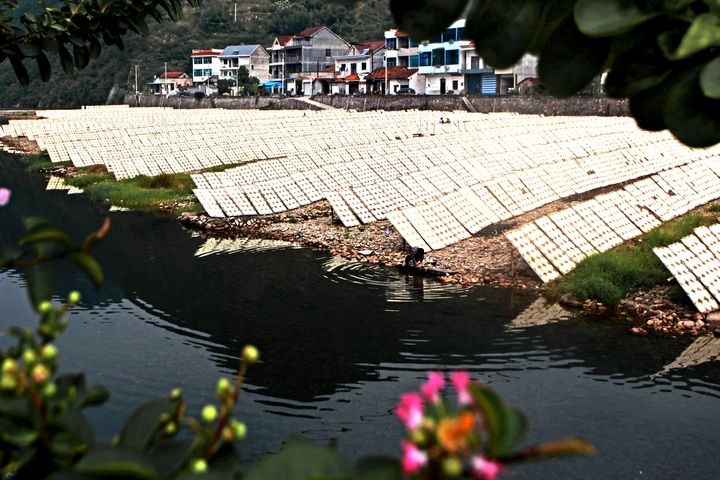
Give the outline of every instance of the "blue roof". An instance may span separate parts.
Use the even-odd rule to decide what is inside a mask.
[[[251,55],[258,47],[262,47],[258,44],[253,44],[251,45],[232,45],[228,46],[220,53],[219,57],[226,57],[247,56]]]

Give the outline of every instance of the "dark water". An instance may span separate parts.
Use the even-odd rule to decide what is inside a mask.
[[[105,384],[112,392],[111,402],[90,414],[100,437],[110,439],[134,406],[147,397],[163,395],[176,386],[184,389],[194,411],[213,399],[215,379],[234,370],[240,348],[248,342],[259,346],[264,362],[251,371],[248,388],[238,408],[238,416],[248,422],[250,434],[242,452],[249,461],[278,448],[287,436],[296,432],[316,441],[337,440],[341,450],[352,456],[373,453],[397,453],[401,429],[391,411],[400,393],[417,388],[427,370],[467,369],[497,389],[532,419],[528,442],[579,434],[598,445],[599,456],[531,464],[508,471],[504,478],[718,478],[720,464],[716,444],[720,431],[720,363],[707,361],[687,368],[665,369],[692,343],[690,339],[675,340],[631,337],[622,325],[560,315],[527,314],[536,298],[502,289],[449,287],[431,282],[411,282],[386,269],[340,264],[326,253],[274,244],[220,244],[226,252],[210,253],[203,238],[190,236],[171,219],[159,219],[132,213],[111,214],[112,233],[96,252],[107,276],[105,289],[95,293],[82,276],[70,268],[59,271],[60,295],[79,288],[85,302],[71,314],[71,326],[60,343],[65,370],[85,370],[92,382]],[[20,235],[19,216],[39,213],[52,219],[79,238],[99,223],[107,212],[80,196],[45,191],[42,179],[26,175],[10,157],[0,153],[0,185],[14,189],[11,206],[0,209],[0,245]],[[0,325],[31,324],[35,321],[27,306],[21,273],[0,273]]]

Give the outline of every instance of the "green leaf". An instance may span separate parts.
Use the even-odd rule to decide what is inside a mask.
[[[109,447],[98,447],[91,450],[75,465],[74,470],[80,473],[102,476],[112,476],[125,479],[140,479],[153,480],[159,478],[153,465],[143,453],[131,450]]]
[[[165,441],[156,446],[152,452],[152,461],[162,478],[171,478],[184,467],[188,459],[192,458],[193,448],[186,443],[170,442]]]
[[[67,258],[75,263],[84,270],[86,274],[92,281],[96,288],[101,288],[104,280],[104,276],[100,266],[92,256],[84,252],[76,252],[68,254]]]
[[[54,455],[60,457],[71,457],[84,452],[87,447],[88,446],[75,435],[66,431],[64,432],[58,432],[53,435],[50,440],[49,446]]]
[[[54,289],[54,276],[52,271],[47,264],[42,265],[33,265],[28,268],[28,291],[33,307],[36,309],[43,301],[50,300]]]
[[[572,10],[575,0],[548,0],[545,5],[541,19],[537,26],[533,39],[528,49],[529,52],[537,54],[542,50],[552,32],[569,16],[572,15]]]
[[[707,63],[703,68],[700,75],[700,85],[704,95],[709,98],[716,99],[720,99],[720,57],[716,57],[715,59]]]
[[[42,51],[37,57],[36,55],[36,60],[42,81],[45,82],[49,81],[51,74],[51,66],[47,57]]]
[[[490,457],[495,458],[512,453],[523,439],[527,431],[527,419],[520,411],[505,404],[498,394],[488,386],[471,385],[471,392],[478,406],[481,410],[488,435],[488,444]]]
[[[133,412],[124,425],[120,434],[118,444],[122,447],[133,448],[142,450],[148,447],[157,433],[160,429],[160,416],[164,414],[171,415],[175,410],[177,403],[169,399],[159,399],[146,402],[140,406]]]
[[[10,266],[10,265],[21,257],[23,253],[19,248],[12,246],[5,246],[0,248],[0,269]]]
[[[29,75],[22,61],[19,57],[12,56],[8,58],[14,70],[16,76],[21,85],[29,85]]]
[[[265,457],[248,470],[242,480],[338,480],[350,478],[352,470],[349,462],[334,450],[327,448],[296,441],[287,445],[278,453]]]
[[[665,105],[670,87],[674,83],[672,79],[677,76],[671,74],[662,82],[658,85],[644,90],[629,98],[629,106],[631,114],[635,119],[638,126],[644,130],[655,131],[660,131],[667,128],[663,118]]]
[[[664,122],[673,134],[682,142],[691,147],[708,147],[720,142],[720,100],[711,99],[704,96],[700,86],[699,78],[701,67],[696,67],[686,72],[679,81],[675,83],[669,91],[663,113]]]
[[[485,0],[476,7],[467,19],[466,34],[475,42],[476,50],[486,63],[496,68],[505,68],[514,65],[530,47],[544,10],[543,2],[535,0],[515,0],[504,2]]]
[[[23,56],[28,57],[34,57],[40,54],[42,50],[41,49],[40,45],[33,42],[29,42],[27,43],[18,43],[17,46]]]
[[[73,243],[65,233],[54,227],[48,225],[44,227],[35,228],[29,233],[22,237],[19,242],[20,245],[28,245],[43,242],[53,242],[61,245],[67,248],[73,247]]]
[[[0,434],[0,438],[5,442],[21,447],[27,446],[33,443],[37,438],[37,433],[33,430],[26,427],[15,426],[10,428],[3,428]]]
[[[76,438],[78,442],[88,445],[92,444],[94,441],[94,434],[91,425],[85,416],[77,409],[73,409],[66,412],[55,420],[53,424],[62,430],[71,434]]]
[[[101,53],[102,49],[101,44],[95,36],[88,36],[89,44],[89,53],[90,59],[95,59],[99,57]]]
[[[58,49],[59,57],[64,71],[68,76],[72,76],[74,73],[74,66],[73,57],[67,49],[64,44],[59,44]]]
[[[22,221],[27,234],[33,233],[37,230],[42,229],[46,227],[53,226],[45,218],[41,217],[23,217]]]
[[[391,457],[370,456],[361,458],[356,464],[357,480],[395,480],[402,479],[403,477],[399,462],[395,458]]]
[[[686,58],[708,48],[716,46],[720,46],[720,17],[710,13],[705,13],[696,17],[683,37],[679,45],[675,51],[670,53],[670,58],[677,60]]]
[[[508,458],[501,458],[502,463],[512,463],[520,461],[534,460],[571,455],[593,455],[597,453],[595,447],[589,442],[580,438],[574,437],[546,442],[539,445],[532,446],[517,453]]]
[[[658,15],[658,12],[645,11],[641,10],[637,2],[624,0],[578,0],[574,8],[574,19],[580,31],[589,36],[614,36],[631,30],[636,26]]]
[[[109,397],[109,392],[105,387],[99,386],[93,386],[82,394],[80,402],[81,406],[84,407],[99,405],[107,401]]]
[[[567,18],[552,34],[541,52],[538,67],[538,72],[541,80],[552,95],[563,97],[573,95],[590,83],[594,77],[601,73],[609,52],[609,42],[603,39],[592,39],[582,34],[571,19]]]
[[[79,46],[73,43],[73,48],[74,60],[75,66],[79,69],[83,69],[88,65],[90,58],[89,49],[85,46]]]
[[[445,0],[441,2],[430,0],[390,0],[390,8],[399,29],[407,33],[413,38],[419,40],[427,40],[442,33],[450,24],[459,19],[469,0]]]

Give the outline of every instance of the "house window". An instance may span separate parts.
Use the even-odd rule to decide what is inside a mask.
[[[357,72],[357,63],[352,63],[351,66],[351,73],[353,73],[353,74]]]
[[[419,65],[419,57],[418,55],[414,55],[409,57],[409,67],[418,67]]]
[[[367,69],[367,64],[368,63],[365,62],[361,63],[361,69],[362,71],[366,71]]]
[[[345,71],[346,69],[346,63],[345,65],[344,63],[340,65],[340,71]]]
[[[454,41],[456,40],[456,29],[448,29],[442,33],[441,38],[443,42]]]
[[[205,76],[211,76],[212,74],[212,70],[210,69],[205,69],[203,74]]]
[[[203,62],[201,63],[206,64],[211,64],[212,60],[210,57],[204,57],[202,58]]]
[[[202,63],[202,59],[198,57],[194,57],[196,58],[193,58],[193,64],[197,65]]]
[[[202,76],[202,70],[194,70],[193,75],[196,77]]]
[[[480,69],[480,61],[479,63],[480,58],[477,56],[472,56],[471,59],[471,69],[475,70]]]
[[[392,50],[396,49],[396,39],[394,38],[389,38],[387,39],[386,40],[386,48],[390,50],[391,48]]]
[[[432,54],[431,52],[421,52],[419,55],[419,65],[422,66],[431,66]]]
[[[456,35],[457,40],[466,40],[464,33],[464,27],[457,29],[457,37]]]
[[[453,91],[457,92],[458,90],[458,80],[453,80],[452,85],[452,87]]]
[[[411,39],[409,39],[409,47],[411,48],[418,47],[419,43],[418,41]]]
[[[448,65],[455,65],[459,64],[459,50],[447,50],[446,53],[445,64]]]
[[[325,49],[325,56],[328,57],[332,56],[332,54],[331,49]]]
[[[397,58],[388,58],[386,59],[387,67],[392,67],[396,66],[397,62]]]
[[[443,48],[439,48],[437,49],[433,49],[432,54],[432,65],[435,66],[441,66],[444,64],[445,56],[445,49]]]

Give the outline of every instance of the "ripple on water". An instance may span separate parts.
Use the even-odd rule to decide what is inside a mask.
[[[396,303],[429,302],[455,298],[462,298],[468,295],[469,287],[453,284],[448,284],[429,278],[402,275],[391,268],[358,262],[347,261],[339,257],[332,257],[324,263],[325,278],[336,283],[347,282],[368,287],[374,287],[384,290],[388,302]]]

